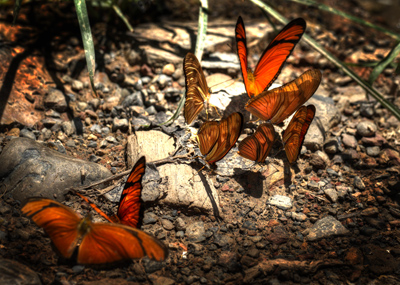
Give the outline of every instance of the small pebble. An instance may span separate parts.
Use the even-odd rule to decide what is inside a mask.
[[[378,146],[371,146],[366,148],[366,152],[369,156],[374,157],[380,156],[379,155],[380,151],[380,147]]]
[[[361,178],[359,176],[355,176],[354,179],[353,184],[357,189],[361,190],[365,190],[365,185]]]
[[[357,125],[357,134],[363,137],[369,137],[374,136],[377,130],[377,127],[373,122],[366,120],[361,122]]]
[[[352,148],[354,149],[356,148],[358,144],[356,138],[354,136],[347,134],[343,134],[342,137],[342,141],[344,145],[348,148]]]

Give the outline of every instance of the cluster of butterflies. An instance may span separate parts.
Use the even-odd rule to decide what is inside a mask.
[[[237,47],[245,88],[250,99],[244,108],[258,118],[267,122],[260,125],[252,136],[247,137],[240,142],[238,154],[248,159],[259,162],[264,162],[272,147],[276,136],[273,124],[280,124],[297,110],[284,133],[282,140],[289,163],[295,162],[299,154],[307,131],[315,115],[315,105],[302,106],[316,91],[320,83],[322,75],[320,71],[315,69],[308,70],[296,79],[278,88],[267,90],[279,74],[286,60],[304,33],[307,23],[301,18],[296,19],[287,24],[271,42],[261,56],[253,73],[248,67],[247,59],[248,55],[247,51],[245,27],[242,19],[239,15],[235,31]],[[210,165],[214,165],[218,161],[224,157],[235,144],[242,130],[243,122],[243,115],[237,112],[220,121],[207,121],[201,125],[197,135],[197,139],[200,151]],[[191,124],[202,110],[209,99],[211,94],[199,61],[194,54],[188,53],[184,60],[184,68],[186,88],[186,99],[184,107],[184,117],[187,124]]]
[[[321,73],[317,70],[308,70],[295,80],[275,89],[267,90],[279,74],[286,60],[305,31],[306,23],[302,18],[294,20],[284,27],[268,46],[263,53],[253,73],[248,68],[245,26],[240,16],[236,25],[237,49],[246,90],[250,99],[244,108],[259,118],[267,122],[260,125],[252,136],[246,137],[239,145],[239,155],[256,162],[264,162],[271,149],[276,136],[273,124],[279,124],[297,110],[283,135],[283,142],[288,160],[292,164],[297,158],[305,135],[315,115],[314,105],[302,106],[315,92],[321,82]],[[112,263],[123,260],[141,258],[145,256],[158,261],[166,260],[168,249],[159,240],[136,228],[139,220],[141,187],[142,178],[145,172],[145,158],[141,157],[132,169],[121,195],[117,215],[109,217],[85,197],[76,193],[89,204],[110,223],[92,223],[90,215],[82,219],[71,209],[51,199],[39,198],[32,198],[22,207],[22,212],[29,217],[48,234],[58,252],[65,258],[76,257],[76,261],[81,264],[99,264]],[[225,156],[235,144],[242,130],[243,122],[243,115],[237,112],[220,121],[207,121],[200,127],[197,137],[200,151],[210,165],[214,164]],[[184,62],[184,69],[186,81],[186,100],[184,108],[184,116],[187,124],[192,123],[202,109],[211,95],[199,61],[193,53],[187,53]]]
[[[70,208],[54,200],[42,198],[31,198],[22,208],[23,213],[34,221],[38,226],[43,228],[52,241],[59,254],[65,258],[70,259],[75,258],[79,264],[109,264],[124,260],[141,258],[145,256],[158,261],[164,261],[169,253],[163,242],[136,228],[139,222],[140,200],[142,185],[142,178],[145,172],[146,159],[142,156],[134,166],[125,184],[120,200],[117,215],[109,217],[85,197],[80,194],[76,193],[87,202],[102,216],[111,223],[92,223],[90,214],[82,219]]]

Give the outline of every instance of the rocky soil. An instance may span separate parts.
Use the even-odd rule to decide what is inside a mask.
[[[265,164],[257,165],[238,156],[236,146],[213,170],[203,169],[193,135],[200,125],[200,121],[188,127],[181,116],[171,124],[161,125],[172,116],[184,91],[183,58],[188,51],[193,51],[197,22],[172,17],[138,24],[134,33],[127,32],[122,26],[93,22],[97,67],[95,86],[98,98],[91,92],[75,18],[58,13],[68,11],[70,6],[43,5],[39,14],[22,8],[19,25],[10,26],[10,11],[1,11],[0,33],[5,42],[0,51],[1,67],[0,206],[0,284],[42,284],[213,284],[218,283],[241,284],[311,284],[398,284],[400,271],[400,122],[332,64],[301,41],[289,59],[277,81],[282,84],[292,80],[309,68],[319,68],[323,73],[322,84],[307,104],[317,105],[316,118],[309,130],[299,160],[290,167],[278,140]],[[20,214],[21,203],[31,196],[44,196],[59,200],[83,216],[94,210],[69,190],[74,189],[83,193],[107,213],[115,213],[124,177],[141,155],[146,155],[148,163],[143,183],[141,229],[155,236],[169,247],[169,256],[165,262],[155,262],[146,258],[116,267],[100,267],[82,266],[61,258],[53,251],[50,240],[35,224]],[[216,19],[211,16],[202,65],[222,116],[239,110],[247,120],[239,141],[255,131],[256,124],[242,106],[246,99],[237,57],[234,50],[234,26],[239,13]],[[308,25],[307,33],[345,62],[359,64],[353,69],[365,79],[371,70],[362,63],[380,60],[395,44],[394,40],[379,33],[332,16],[315,17],[314,10],[296,8],[286,14],[287,18],[304,17]],[[256,19],[243,13],[253,65],[273,34],[273,30],[263,18]],[[400,77],[391,66],[373,84],[389,100],[400,107],[399,90]],[[359,16],[374,18],[366,8],[360,8]],[[109,179],[100,185],[91,185],[103,179]],[[100,216],[94,214],[94,221],[103,221]],[[209,116],[220,118],[211,111]]]

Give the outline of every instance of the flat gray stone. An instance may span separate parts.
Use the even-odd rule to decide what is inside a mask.
[[[267,204],[272,205],[284,210],[290,209],[292,206],[292,200],[290,197],[279,195],[275,195],[268,199]]]
[[[62,154],[32,140],[25,138],[17,138],[10,141],[5,147],[3,151],[0,155],[0,179],[4,183],[1,183],[0,188],[1,193],[11,193],[14,199],[24,202],[27,198],[35,196],[45,197],[53,199],[55,198],[59,201],[63,201],[67,189],[71,187],[77,187],[90,184],[102,179],[106,178],[112,175],[108,169],[95,163],[89,162]]]
[[[187,228],[187,229],[186,233],[190,242],[201,242],[206,240],[204,224],[204,222],[197,222],[190,224]]]
[[[217,192],[211,181],[207,177],[207,175],[203,176],[206,181],[203,182],[197,171],[190,166],[185,164],[165,164],[158,167],[160,175],[166,182],[166,188],[163,196],[160,200],[160,203],[165,203],[177,208],[183,208],[189,211],[200,212],[207,212],[218,211],[220,215],[222,213],[219,204],[219,197]]]
[[[334,236],[338,236],[345,235],[349,234],[349,230],[348,230],[337,220],[333,217],[331,216],[327,216],[317,221],[311,228],[307,229],[303,232],[303,234],[307,239],[309,241],[315,241],[320,239],[327,238]]]

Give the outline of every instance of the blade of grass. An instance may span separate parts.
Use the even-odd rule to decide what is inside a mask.
[[[21,6],[22,0],[15,0],[13,15],[13,21],[12,25],[14,26],[18,17]]]
[[[113,4],[112,7],[117,15],[121,18],[129,30],[131,32],[135,31],[134,30],[132,26],[130,24],[128,20],[123,14],[119,7],[117,5]]]
[[[199,18],[198,23],[198,32],[196,41],[195,54],[199,61],[201,61],[202,56],[205,44],[208,16],[208,1],[206,0],[200,0]]]
[[[83,42],[88,71],[92,89],[97,98],[97,93],[94,84],[95,60],[95,54],[93,40],[89,20],[85,0],[74,0],[76,11],[81,32],[82,40]]]
[[[320,45],[311,37],[304,33],[303,39],[313,48],[324,56],[340,69],[354,80],[363,88],[369,93],[380,103],[386,108],[400,121],[400,110],[393,104],[385,99],[382,94],[381,94],[364,80],[361,78],[334,56]],[[264,9],[271,15],[282,23],[286,24],[288,21],[280,14],[271,7],[263,2],[259,0],[249,0],[258,6]]]
[[[400,52],[400,41],[388,54],[385,58],[380,61],[372,71],[369,77],[368,83],[372,85],[373,83],[376,79],[383,71],[385,68],[395,60],[397,56]]]
[[[185,104],[185,93],[184,91],[183,95],[180,100],[178,104],[177,110],[175,112],[167,121],[159,125],[166,125],[171,123],[175,121],[179,116]]]
[[[321,3],[311,0],[290,0],[290,1],[298,3],[309,6],[312,6],[317,8],[321,10],[327,11],[331,13],[335,14],[347,19],[352,20],[352,21],[372,28],[376,30],[380,31],[393,38],[397,40],[400,40],[400,35],[386,29],[382,27],[376,25],[370,22],[351,15],[342,11],[336,9]]]

